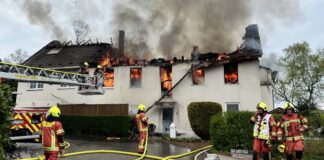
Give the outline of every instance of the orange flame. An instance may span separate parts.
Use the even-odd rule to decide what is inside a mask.
[[[236,83],[238,80],[238,74],[235,72],[231,72],[233,73],[226,73],[224,76],[225,79],[225,83]]]
[[[131,73],[131,79],[140,79],[142,74],[140,73],[142,72],[140,68],[133,68],[129,71],[131,71],[130,75]]]
[[[131,57],[129,57],[128,60],[128,64],[131,65],[135,65],[136,63],[136,62],[135,58]]]
[[[110,58],[110,55],[109,54],[105,54],[99,63],[100,65],[110,67],[112,66],[112,62]]]
[[[217,58],[216,57],[217,61],[224,61],[229,59],[229,56],[225,54],[219,54]]]
[[[193,72],[193,76],[192,77],[194,85],[195,84],[201,84],[203,81],[204,76],[204,72],[203,69],[195,69]]]
[[[172,74],[169,70],[165,68],[161,68],[161,79],[162,87],[162,91],[171,90],[172,86]],[[172,93],[168,94],[171,95],[171,94]]]
[[[105,74],[105,79],[104,86],[107,87],[113,87],[114,85],[114,70],[113,69],[109,69]]]

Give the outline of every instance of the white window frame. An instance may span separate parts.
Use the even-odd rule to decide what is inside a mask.
[[[72,89],[73,89],[76,87],[74,86],[64,84],[60,84],[62,85],[59,85],[58,91],[59,90]]]
[[[29,89],[27,90],[43,90],[44,86],[44,83],[35,82],[31,82],[30,84],[29,82]]]
[[[238,102],[227,102],[226,105],[226,110],[228,113],[228,105],[234,105],[232,104],[237,105],[238,105],[238,111],[234,111],[237,112],[241,111],[240,110],[240,103]]]

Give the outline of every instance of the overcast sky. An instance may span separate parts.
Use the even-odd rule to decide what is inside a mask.
[[[129,27],[119,28],[117,24],[111,24],[116,22],[116,6],[117,2],[112,1],[94,0],[89,1],[83,0],[65,1],[61,0],[51,1],[41,1],[35,0],[23,1],[1,0],[0,11],[0,59],[4,58],[17,49],[21,49],[32,55],[52,40],[59,38],[54,30],[64,32],[63,40],[73,40],[73,31],[71,25],[74,20],[82,20],[89,24],[91,30],[89,38],[96,39],[103,42],[110,42],[111,37],[117,44],[116,37],[118,29],[124,29],[126,32],[126,39],[128,31],[137,31],[142,32],[139,25],[137,29]],[[309,1],[288,0],[284,7],[279,5],[284,1],[276,1],[270,0],[266,3],[260,2],[261,4],[255,5],[253,14],[249,13],[249,17],[244,19],[237,29],[240,34],[235,34],[235,42],[240,42],[244,32],[244,26],[255,23],[259,24],[259,29],[264,55],[267,56],[271,53],[276,53],[280,55],[283,49],[293,43],[305,41],[309,42],[312,48],[324,48],[324,1],[320,0],[307,0]],[[145,25],[149,21],[147,17],[152,17],[154,16],[144,14],[157,13],[149,11],[154,9],[149,7],[147,12],[143,11],[136,3],[134,14],[140,11],[139,15],[146,17]],[[148,32],[150,37],[147,41],[161,38],[162,34],[156,34],[156,38],[154,32]],[[231,16],[231,12],[226,12],[227,18],[218,24],[219,28],[227,21],[232,21]],[[160,52],[152,46],[151,46],[153,52]],[[180,4],[181,7],[189,4],[189,2]],[[150,5],[142,4],[142,8],[152,5],[150,2]],[[123,5],[127,6],[128,1],[123,1]],[[169,19],[173,14],[168,13]],[[123,20],[120,15],[118,20]],[[171,6],[165,5],[161,7],[169,7]],[[215,53],[218,50],[213,47]],[[142,37],[138,37],[140,42]],[[271,7],[267,8],[268,3]],[[207,8],[206,15],[208,16],[208,12]],[[241,8],[235,8],[236,11]],[[147,1],[139,1],[139,3]],[[188,27],[184,24],[183,27]],[[187,35],[191,32],[186,32]],[[187,48],[192,48],[192,45]],[[254,0],[247,0],[247,2]],[[164,1],[167,3],[171,1]],[[296,6],[296,13],[294,11]],[[198,32],[197,35],[202,34]],[[213,6],[208,7],[213,8]]]

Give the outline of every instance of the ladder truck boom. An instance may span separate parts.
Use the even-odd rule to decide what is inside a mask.
[[[67,72],[49,69],[44,68],[34,67],[17,64],[8,63],[4,62],[0,62],[0,77],[6,79],[11,79],[20,82],[37,82],[51,84],[61,84],[75,86],[80,86],[81,88],[78,93],[80,94],[89,95],[102,94],[104,93],[103,86],[99,86],[94,82],[94,78],[99,78],[97,77],[90,77],[89,75],[71,72]],[[99,77],[104,79],[104,76]]]

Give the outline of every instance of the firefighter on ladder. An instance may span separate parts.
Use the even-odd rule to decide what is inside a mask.
[[[140,142],[139,143],[138,149],[138,153],[143,154],[145,149],[144,147],[146,140],[147,142],[146,136],[148,129],[148,118],[145,114],[144,112],[145,110],[145,106],[142,104],[141,103],[138,107],[138,111],[136,117],[136,122],[139,133]]]
[[[301,160],[302,158],[304,148],[303,135],[302,133],[306,130],[308,126],[307,125],[308,120],[304,117],[296,113],[296,110],[292,103],[286,102],[285,103],[283,108],[285,109],[284,114],[281,118],[279,123],[278,124],[278,131],[277,133],[278,137],[278,141],[283,142],[283,140],[285,140],[284,145],[285,143],[285,152],[287,160],[292,160],[294,152],[296,152],[296,158],[297,160]]]
[[[64,141],[63,137],[64,133],[61,122],[59,122],[60,110],[57,106],[52,106],[48,111],[46,116],[46,120],[42,122],[42,124],[40,130],[41,137],[44,150],[45,158],[47,160],[57,160],[58,158],[58,153],[60,153],[63,157],[64,155],[64,150],[65,146],[64,145]]]
[[[276,124],[274,118],[271,114],[268,113],[268,107],[265,103],[261,102],[256,106],[257,110],[254,116],[251,117],[250,122],[255,125],[254,126],[253,135],[254,139],[253,144],[253,160],[258,160],[260,159],[260,155],[262,152],[263,156],[263,160],[270,160],[271,140],[275,140],[276,132]]]

